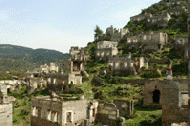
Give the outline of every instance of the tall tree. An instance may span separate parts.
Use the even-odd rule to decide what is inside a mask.
[[[101,29],[97,24],[96,27],[94,31],[95,32],[94,36],[95,40],[98,40],[103,34],[103,30],[101,30]]]

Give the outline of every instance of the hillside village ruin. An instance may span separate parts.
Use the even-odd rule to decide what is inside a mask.
[[[24,85],[26,85],[28,94],[29,94],[46,89],[48,89],[49,96],[36,96],[31,98],[31,110],[30,114],[31,126],[92,126],[99,123],[106,126],[125,126],[125,121],[131,118],[135,115],[135,103],[138,98],[134,97],[130,99],[124,98],[116,98],[111,101],[103,101],[95,97],[87,98],[84,93],[65,95],[59,92],[69,92],[75,85],[78,89],[80,93],[80,86],[84,85],[85,80],[92,78],[90,74],[87,70],[88,64],[91,58],[94,58],[94,62],[107,64],[98,72],[106,78],[108,74],[112,77],[120,77],[120,80],[113,80],[114,84],[120,81],[124,86],[128,83],[132,85],[139,85],[143,87],[142,95],[143,99],[142,106],[146,108],[158,108],[162,110],[162,126],[186,126],[190,125],[190,110],[189,106],[190,94],[189,78],[173,78],[172,63],[169,61],[163,61],[161,62],[148,60],[148,59],[145,53],[160,51],[168,44],[173,43],[175,48],[179,48],[179,52],[183,54],[182,59],[189,61],[190,26],[190,16],[189,14],[188,27],[189,36],[176,36],[171,39],[167,32],[159,31],[154,31],[142,32],[135,35],[130,33],[128,29],[123,28],[117,29],[112,26],[106,28],[105,33],[95,37],[94,40],[95,45],[94,56],[90,55],[86,48],[76,47],[71,47],[69,51],[70,58],[62,64],[52,63],[42,65],[32,71],[27,71],[24,78],[13,77],[13,80],[4,80],[0,81],[0,126],[13,126],[13,106],[16,99],[7,94],[19,89]],[[129,21],[138,22],[146,21],[151,25],[157,25],[162,28],[167,27],[168,23],[171,19],[173,15],[178,16],[178,11],[164,12],[159,15],[155,15],[145,12],[141,14],[131,17]],[[149,65],[155,62],[160,65],[163,62],[167,62],[167,68],[165,71],[164,78],[158,79],[143,79],[125,80],[121,77],[136,76],[140,75],[143,70],[148,72],[152,69],[161,74],[160,69],[153,68]],[[122,49],[119,49],[122,39],[126,39],[123,44],[130,48],[135,48],[142,49],[142,55],[134,55],[131,51],[124,55],[121,55]],[[178,5],[182,3],[178,2],[170,2],[166,5],[174,4]],[[179,11],[188,12],[187,8],[185,6]],[[124,92],[124,88],[120,91]],[[101,97],[101,93],[97,95]]]

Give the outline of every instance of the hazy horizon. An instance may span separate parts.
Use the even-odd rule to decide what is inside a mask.
[[[152,4],[157,2],[161,0],[145,0],[141,1],[137,0],[129,1],[131,0],[120,0],[116,1],[112,0],[90,0],[92,1],[84,0],[69,0],[71,1],[63,0],[31,0],[33,1],[17,0],[13,1],[9,0],[0,0],[0,44],[9,44],[22,46],[31,48],[35,49],[38,48],[42,48],[56,50],[60,51],[64,53],[68,53],[70,46],[85,46],[88,42],[93,41],[94,28],[98,24],[104,31],[107,26],[113,25],[114,27],[121,28],[125,26],[129,20],[130,17],[135,15],[141,12],[141,10],[148,7]]]

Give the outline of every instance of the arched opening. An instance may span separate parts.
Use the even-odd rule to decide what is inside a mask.
[[[157,89],[156,88],[153,92],[153,97],[152,95],[153,101],[153,103],[159,104],[160,102],[160,91]]]

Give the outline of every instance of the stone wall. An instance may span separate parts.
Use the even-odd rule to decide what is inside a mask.
[[[96,52],[96,58],[100,60],[104,60],[105,61],[109,59],[110,57],[115,56],[118,54],[118,49],[116,48],[106,48],[104,49],[97,49]]]
[[[145,50],[149,49],[153,50],[157,50],[161,48],[162,48],[162,46],[168,43],[168,35],[166,33],[160,32],[145,32],[147,33],[142,33],[138,35],[134,36],[128,36],[127,39],[127,44],[131,44],[140,43],[145,46],[144,47]]]
[[[113,58],[109,58],[108,63],[108,64],[111,69],[113,75],[124,75],[135,74],[136,70],[134,69],[133,62],[130,58],[126,57],[111,57]]]
[[[114,100],[114,104],[116,105],[119,110],[119,115],[123,117],[127,118],[131,117],[134,113],[134,102],[132,101],[124,100],[120,99],[122,100],[117,99],[119,100]]]
[[[154,106],[160,106],[161,108],[162,100],[162,96],[161,98],[162,93],[162,89],[164,84],[165,84],[165,81],[154,80],[146,83],[145,83],[144,87],[144,91],[143,92],[144,98],[143,103],[144,101],[144,106],[152,106],[156,105]],[[155,90],[159,90],[160,91],[160,95],[159,99],[160,97],[159,103],[154,103],[153,100],[153,93]]]
[[[63,112],[62,111],[63,119],[62,117],[63,124],[66,124],[67,122],[66,116],[69,111],[71,114],[71,120],[72,124],[79,124],[83,123],[85,119],[87,119],[88,102],[85,100],[77,100],[75,101],[63,102],[63,104],[62,108]]]
[[[116,56],[118,54],[118,50],[117,48],[118,42],[108,41],[100,41],[98,42],[97,42],[96,57],[97,59],[104,60],[109,60],[107,59],[113,56]]]
[[[60,124],[49,121],[45,120],[47,119],[42,119],[37,117],[33,117],[32,115],[31,120],[31,126],[63,126],[61,125]]]
[[[56,96],[52,97],[46,96],[48,97],[43,96],[45,97],[39,97],[32,99],[32,109],[31,122],[31,126],[74,126],[79,125],[83,126],[85,123],[85,122],[93,123],[94,120],[96,115],[97,109],[97,105],[99,105],[94,103],[93,101],[91,105],[88,100],[81,100],[65,101],[61,98]]]
[[[13,108],[12,110],[13,106],[12,103],[8,103],[10,104],[0,104],[0,126],[12,126],[13,125],[12,120],[12,114]]]
[[[69,74],[68,79],[68,84],[82,84],[82,76],[81,75]]]
[[[104,103],[106,104],[99,104],[98,108],[98,112],[96,116],[97,116],[96,121],[96,122],[100,122],[105,125],[114,126],[119,126],[119,119],[118,121],[119,117],[119,108],[118,110],[115,104],[108,103]]]
[[[163,106],[163,101],[164,103],[167,96],[168,98],[167,93],[165,94],[164,95],[165,91],[164,93],[163,90],[165,87],[166,86],[170,83],[172,82],[169,80],[147,80],[144,85],[143,96],[144,94],[144,106],[155,106],[159,107],[160,105],[160,108],[162,104]],[[177,82],[181,84],[179,86],[180,90],[181,91],[187,91],[188,87],[187,82],[188,84],[188,80],[184,79],[180,79],[182,80],[174,80],[174,82]],[[153,93],[155,90],[159,90],[160,91],[160,95],[159,99],[160,97],[159,103],[154,103],[153,100]],[[175,99],[177,99],[176,97]]]
[[[71,60],[85,61],[87,60],[87,56],[86,56],[84,48],[75,47],[71,47],[69,53],[70,51]]]
[[[183,86],[182,86],[180,82],[172,81],[169,82],[163,86],[163,91],[162,100],[163,98],[162,107],[162,118],[163,126],[169,126],[173,123],[189,122],[188,121],[188,114],[189,116],[188,104],[187,106],[183,106],[184,102],[185,99],[182,99],[181,98],[182,92],[186,91],[188,90],[187,85],[188,87],[188,83],[186,83],[186,88]],[[189,98],[185,100],[189,101],[188,100]],[[187,93],[188,95],[188,92]]]

